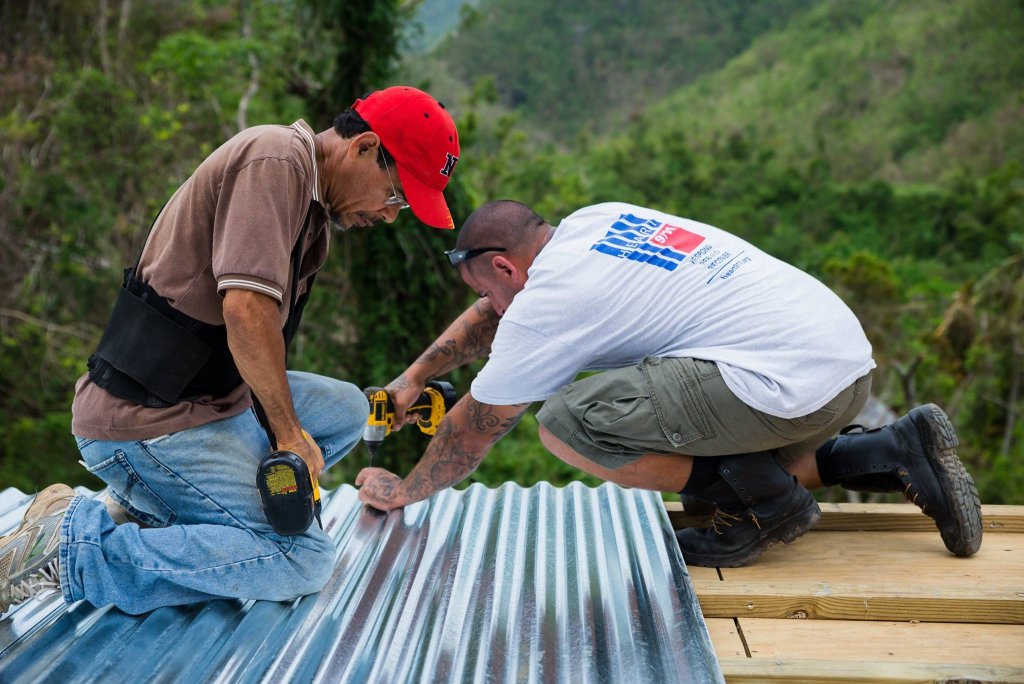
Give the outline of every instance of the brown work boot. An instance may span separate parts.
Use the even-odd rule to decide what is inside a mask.
[[[853,491],[900,492],[934,520],[947,550],[958,556],[969,556],[977,552],[982,542],[982,528],[980,498],[972,478],[957,456],[958,438],[946,414],[937,405],[929,404],[915,408],[894,423],[875,429],[865,430],[859,426],[846,427],[826,455],[818,458],[819,475],[825,485],[837,484]]]
[[[777,542],[789,543],[809,530],[820,520],[820,509],[810,492],[799,484],[775,459],[770,451],[722,458],[718,466],[720,479],[698,494],[692,496],[717,506],[709,528],[679,530],[676,534],[684,559],[688,565],[712,567],[738,567],[751,563]]]
[[[0,538],[0,615],[6,613],[10,607],[51,589],[60,590],[59,565],[59,553],[60,527],[69,505],[76,495],[72,489],[61,483],[49,487],[38,494],[26,512],[21,525],[12,533]]]

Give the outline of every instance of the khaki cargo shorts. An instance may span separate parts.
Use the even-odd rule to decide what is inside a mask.
[[[554,435],[578,453],[607,469],[616,469],[650,453],[674,453],[695,456],[725,456],[779,448],[783,461],[788,461],[803,453],[815,450],[852,421],[866,403],[871,385],[870,373],[858,379],[819,410],[795,419],[779,418],[751,408],[736,397],[726,385],[715,363],[699,359],[648,357],[635,366],[606,371],[572,383],[547,400],[536,417]]]

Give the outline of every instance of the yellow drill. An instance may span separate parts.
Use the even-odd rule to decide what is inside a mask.
[[[407,409],[407,413],[417,413],[421,416],[416,425],[426,435],[434,435],[440,423],[456,401],[457,397],[453,385],[444,381],[431,381],[417,400]],[[369,400],[370,410],[367,425],[364,431],[363,439],[370,454],[372,464],[374,456],[385,438],[394,428],[395,410],[394,403],[386,390],[379,387],[369,387],[364,390]]]

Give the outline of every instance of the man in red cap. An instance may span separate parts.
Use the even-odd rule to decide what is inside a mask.
[[[454,225],[442,193],[459,158],[458,134],[452,118],[432,96],[411,87],[393,87],[367,95],[337,117],[332,128],[317,134],[301,119],[290,126],[259,126],[242,131],[209,156],[177,191],[156,218],[141,256],[127,272],[105,333],[76,387],[72,428],[87,469],[109,484],[110,510],[132,522],[117,524],[102,501],[80,496],[65,485],[52,485],[35,498],[18,530],[0,540],[0,612],[47,589],[59,589],[68,603],[83,599],[134,613],[221,597],[284,600],[320,590],[333,570],[333,542],[316,524],[299,536],[278,535],[265,517],[256,485],[257,464],[273,449],[292,451],[304,460],[314,478],[357,445],[369,409],[362,391],[351,383],[286,369],[286,353],[316,274],[328,255],[331,223],[341,230],[392,221],[405,206],[429,226],[450,230]]]

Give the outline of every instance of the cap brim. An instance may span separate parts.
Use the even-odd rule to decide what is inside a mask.
[[[442,192],[425,184],[416,178],[411,172],[407,172],[401,165],[396,164],[404,196],[408,202],[412,211],[416,217],[424,223],[434,228],[452,230],[455,226]]]

